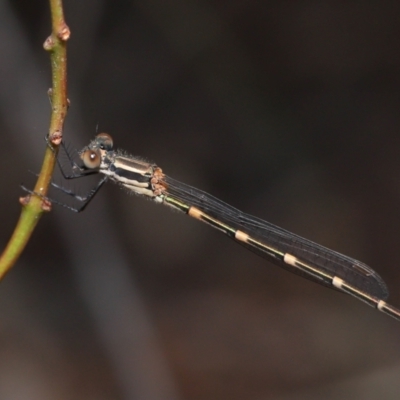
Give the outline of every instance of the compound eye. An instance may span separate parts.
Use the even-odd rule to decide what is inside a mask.
[[[100,167],[101,161],[101,154],[99,150],[86,150],[81,156],[82,159],[85,167],[89,169],[95,169]]]
[[[100,149],[108,151],[112,150],[113,146],[113,140],[111,136],[109,134],[105,133],[101,133],[96,136],[96,140]]]

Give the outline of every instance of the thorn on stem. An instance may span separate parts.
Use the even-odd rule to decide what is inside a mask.
[[[32,194],[34,194],[35,194],[41,198],[41,208],[43,212],[50,212],[52,209],[52,204],[50,200],[36,193],[32,192],[33,193],[26,196],[18,198],[20,203],[24,207],[28,205],[32,197]]]
[[[52,144],[56,146],[60,145],[60,144],[62,140],[62,132],[60,130],[56,130],[56,131],[49,135],[49,140]]]
[[[29,204],[31,198],[31,194],[26,195],[28,196],[20,197],[19,199],[19,203],[23,206],[25,206]]]
[[[55,44],[53,37],[50,35],[45,41],[43,45],[43,46],[46,51],[50,51],[54,48]]]
[[[41,205],[41,209],[45,212],[50,212],[52,208],[52,204],[50,200],[43,198],[42,201]]]
[[[67,26],[65,22],[64,21],[57,33],[58,38],[63,41],[67,41],[69,39],[70,35],[70,30],[68,26]]]
[[[53,89],[51,88],[49,88],[47,92],[51,107],[52,109],[53,107]]]

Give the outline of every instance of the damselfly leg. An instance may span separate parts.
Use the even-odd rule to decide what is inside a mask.
[[[45,200],[63,207],[77,213],[83,211],[95,196],[99,190],[108,179],[108,175],[104,175],[97,183],[86,195],[79,195],[73,190],[67,188],[52,181],[51,186],[66,195],[71,197],[75,200],[80,203],[80,207],[75,207],[55,199],[36,193],[22,185],[21,186],[22,189],[30,194],[38,196]],[[71,153],[72,153],[67,147],[64,142],[61,142],[61,149],[66,156],[72,173],[67,173],[64,166],[57,155],[56,160],[58,169],[65,180],[70,180],[77,179],[97,174],[99,171],[95,169],[88,169],[82,162],[80,166],[74,159]],[[53,147],[46,137],[47,144],[52,151],[54,151]]]

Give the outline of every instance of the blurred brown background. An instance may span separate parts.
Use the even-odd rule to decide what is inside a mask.
[[[400,207],[400,3],[396,1],[256,1],[158,0],[136,1],[85,0],[65,2],[66,20],[72,32],[68,47],[70,109],[64,135],[71,148],[82,148],[99,130],[111,133],[117,146],[156,162],[168,175],[211,193],[234,206],[374,266],[389,285],[391,303],[400,307]],[[40,222],[23,256],[0,286],[0,399],[180,399],[269,399],[288,400],[301,399],[398,399],[400,395],[400,324],[360,302],[287,273],[242,248],[205,225],[124,192],[109,183],[84,213],[77,215],[57,207]],[[35,178],[27,170],[40,171],[50,110],[46,92],[51,83],[49,57],[41,46],[51,29],[47,1],[0,1],[0,38],[1,220],[0,239],[4,248],[19,215],[20,182],[32,186]],[[83,194],[91,182],[71,182],[68,186]]]

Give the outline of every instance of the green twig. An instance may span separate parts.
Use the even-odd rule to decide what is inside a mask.
[[[64,20],[62,0],[50,0],[50,4],[52,23],[52,33],[46,40],[44,44],[44,49],[50,52],[52,75],[52,88],[49,92],[52,108],[48,138],[49,145],[46,149],[42,166],[38,179],[33,191],[43,196],[46,196],[55,164],[58,147],[62,140],[63,126],[68,107],[67,90],[67,61],[66,42],[70,35],[70,31]],[[30,237],[40,217],[44,211],[50,211],[52,205],[41,197],[28,195],[19,199],[23,209],[16,227],[3,253],[0,258],[0,281],[4,276],[15,263],[22,252]]]

